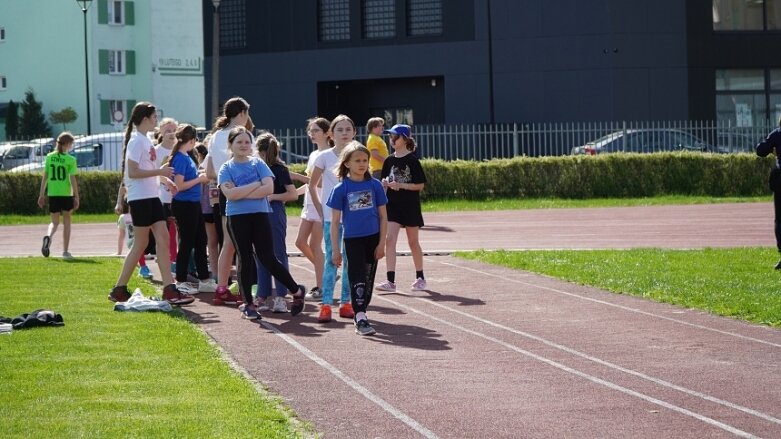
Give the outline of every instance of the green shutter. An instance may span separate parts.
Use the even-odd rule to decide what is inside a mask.
[[[135,19],[134,2],[130,1],[127,1],[123,4],[125,4],[125,25],[134,25],[135,23]]]
[[[100,100],[100,121],[101,125],[110,125],[111,123],[110,106],[110,102],[107,100]]]
[[[109,74],[109,55],[108,50],[102,49],[99,52],[99,74]]]
[[[108,24],[108,0],[98,0],[98,24]]]
[[[125,101],[126,109],[126,120],[129,120],[132,112],[133,107],[136,105],[137,101],[135,100],[127,100]]]
[[[125,52],[126,70],[126,74],[132,75],[136,74],[136,59],[134,50],[127,50]]]

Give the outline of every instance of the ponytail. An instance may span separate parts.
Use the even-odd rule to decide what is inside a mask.
[[[188,124],[180,124],[177,128],[175,135],[177,141],[164,163],[164,166],[171,166],[171,163],[174,157],[179,151],[182,146],[188,142],[196,138],[196,130],[192,125]]]
[[[133,108],[127,124],[123,145],[121,168],[121,177],[124,181],[125,170],[126,166],[126,150],[132,133],[133,127],[140,124],[144,118],[149,117],[156,112],[156,108],[152,103],[142,101],[137,103]]]
[[[72,144],[75,140],[74,136],[69,132],[66,131],[61,133],[56,140],[56,149],[59,154],[65,154],[65,145]]]
[[[213,127],[212,132],[215,132],[228,126],[233,118],[239,115],[241,112],[249,110],[249,105],[247,101],[240,97],[233,97],[226,101],[223,107],[223,111],[222,115],[218,116]]]

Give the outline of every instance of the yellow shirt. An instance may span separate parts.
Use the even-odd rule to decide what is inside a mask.
[[[366,145],[367,149],[369,149],[370,153],[375,150],[382,156],[385,158],[387,158],[389,154],[387,146],[384,140],[380,136],[373,134],[369,134]],[[370,172],[380,171],[382,169],[383,163],[371,156],[369,166],[370,168]]]

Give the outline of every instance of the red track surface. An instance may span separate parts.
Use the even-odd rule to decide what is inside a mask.
[[[424,261],[429,291],[374,294],[369,314],[379,333],[365,339],[354,334],[350,320],[338,319],[328,324],[317,324],[313,303],[299,316],[265,313],[261,324],[240,320],[236,309],[210,306],[211,295],[202,294],[186,311],[243,368],[278,395],[324,437],[332,438],[637,437],[781,437],[781,331],[635,298],[617,295],[540,276],[443,256],[431,256]],[[772,205],[752,204],[600,209],[571,209],[426,215],[428,226],[421,234],[424,251],[485,248],[579,248],[772,246]],[[114,250],[116,230],[106,225],[75,229],[72,254],[107,254]],[[0,254],[37,254],[42,227],[0,229]],[[291,258],[291,270],[297,280],[311,286],[312,268],[303,258]],[[410,285],[414,273],[410,257],[398,259],[398,285]],[[82,236],[94,233],[96,243],[88,245]],[[58,236],[52,252],[57,255]]]

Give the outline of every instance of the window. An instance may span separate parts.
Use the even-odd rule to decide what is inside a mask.
[[[98,143],[91,143],[91,144],[75,147],[69,154],[75,157],[77,162],[77,167],[81,168],[101,166],[103,161],[102,145]]]
[[[768,96],[766,84],[766,72],[762,70],[716,70],[716,111],[717,119],[734,121],[736,127],[751,127],[774,116],[768,113]]]
[[[113,74],[118,75],[125,73],[124,66],[124,51],[120,50],[109,50],[108,53],[109,70],[109,74]]]
[[[5,76],[0,76],[0,90],[6,90],[7,86],[7,81]]]
[[[126,122],[125,113],[125,100],[110,100],[109,103],[109,119],[112,124],[121,124]]]
[[[781,0],[712,0],[712,8],[713,30],[718,31],[756,31],[781,29]]]
[[[395,19],[396,12],[395,7],[395,0],[364,0],[362,14],[363,18],[362,22],[363,26],[363,37],[367,39],[382,38],[393,38],[396,34],[395,30],[396,26]]]
[[[408,0],[407,9],[407,27],[409,36],[437,35],[441,35],[443,31],[442,4],[442,0]]]
[[[245,0],[222,0],[219,11],[220,15],[220,49],[241,49],[246,47],[246,9]]]
[[[6,41],[5,40],[5,29],[4,27],[0,27],[0,42]]]
[[[341,41],[350,39],[350,17],[349,0],[318,0],[318,36],[320,41]]]
[[[388,127],[396,124],[401,124],[414,125],[413,109],[408,107],[403,107],[399,108],[375,108],[371,109],[371,114],[381,115]]]
[[[108,6],[108,23],[114,25],[120,25],[124,24],[124,16],[123,12],[124,8],[123,1],[121,0],[110,0]]]

